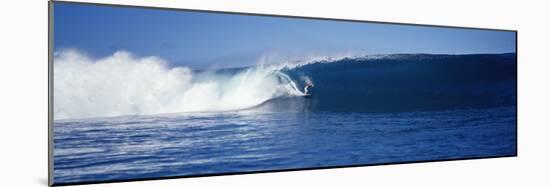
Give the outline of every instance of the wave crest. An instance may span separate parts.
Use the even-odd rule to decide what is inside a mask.
[[[62,119],[105,117],[128,115],[144,115],[166,113],[189,112],[205,112],[235,110],[252,107],[274,98],[286,96],[297,96],[303,94],[289,77],[274,67],[260,67],[249,68],[232,73],[222,73],[214,71],[208,71],[196,72],[186,67],[169,67],[165,61],[156,57],[136,57],[125,51],[119,51],[108,57],[97,59],[91,58],[80,52],[73,50],[59,52],[54,55],[54,116],[55,120]]]

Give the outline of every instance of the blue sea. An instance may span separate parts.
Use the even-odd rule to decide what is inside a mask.
[[[184,176],[325,167],[379,164],[489,157],[512,156],[517,155],[516,116],[516,54],[445,55],[411,54],[394,55],[319,61],[280,69],[276,72],[295,83],[297,88],[305,86],[299,77],[310,77],[316,85],[310,90],[311,97],[293,96],[283,96],[269,99],[254,106],[236,110],[187,112],[147,115],[126,115],[122,116],[55,120],[54,129],[54,183],[62,184]],[[219,74],[235,75],[250,68],[219,69]]]

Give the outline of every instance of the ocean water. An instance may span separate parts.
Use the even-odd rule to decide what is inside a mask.
[[[237,68],[211,71],[166,68],[153,61],[138,60],[119,54],[105,60],[72,64],[71,58],[56,60],[54,117],[54,184],[61,184],[181,176],[292,169],[393,163],[470,158],[509,156],[516,156],[516,90],[517,84],[515,54],[443,55],[407,54],[319,60],[291,65]],[[315,86],[310,89],[311,97],[304,97],[303,87],[307,83]],[[124,77],[111,69],[128,69]]]
[[[516,144],[515,107],[500,108],[460,110],[429,112],[413,112],[373,114],[346,112],[300,112],[296,111],[280,112],[231,112],[215,114],[191,114],[166,116],[128,117],[92,120],[57,122],[55,130],[54,180],[59,183],[146,178],[270,170],[400,162],[480,157],[511,156],[516,154]]]

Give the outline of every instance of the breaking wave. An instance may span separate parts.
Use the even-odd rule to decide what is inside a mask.
[[[108,57],[97,59],[91,58],[81,52],[73,50],[59,52],[54,55],[54,116],[55,120],[62,119],[104,117],[127,115],[144,115],[166,113],[225,111],[252,107],[271,99],[281,97],[298,96],[303,94],[289,77],[274,67],[265,67],[261,66],[241,69],[233,71],[194,71],[186,67],[169,67],[167,63],[158,57],[135,57],[130,52],[119,51]]]
[[[154,57],[138,58],[127,52],[121,51],[100,59],[93,59],[77,51],[65,51],[54,55],[54,116],[56,120],[131,115],[144,115],[168,113],[233,111],[237,110],[274,111],[304,110],[311,111],[366,112],[397,112],[516,106],[517,72],[516,53],[498,54],[443,55],[423,54],[400,54],[315,58],[304,61],[274,63],[252,67],[209,70],[192,70],[186,67],[171,67],[162,59]],[[312,86],[311,93],[307,98],[297,97],[305,95],[301,90],[306,85]]]

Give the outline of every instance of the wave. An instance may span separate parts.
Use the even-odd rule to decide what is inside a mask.
[[[167,113],[190,112],[205,112],[235,110],[253,107],[273,98],[298,96],[303,94],[297,87],[292,79],[274,67],[265,67],[261,66],[241,69],[233,71],[194,71],[186,67],[169,67],[165,61],[156,57],[149,57],[139,58],[126,51],[119,51],[108,57],[97,59],[90,58],[81,52],[74,50],[68,50],[54,54],[54,116],[55,120],[64,119],[105,117],[128,115],[145,115]]]
[[[509,106],[516,106],[517,72],[516,53],[506,53],[504,54],[475,54],[453,55],[417,54],[399,54],[346,57],[339,59],[305,63],[280,70],[295,80],[299,80],[303,76],[310,77],[315,82],[315,86],[312,90],[313,97],[308,100],[308,110],[319,111],[374,112],[397,112],[439,110],[449,110],[467,108],[483,108]],[[304,81],[298,82],[298,87],[304,86]]]
[[[54,119],[105,117],[128,115],[146,115],[168,113],[253,110],[286,111],[292,110],[366,112],[392,112],[434,110],[442,110],[512,106],[516,104],[517,70],[515,53],[499,54],[446,55],[420,54],[400,54],[356,56],[313,58],[307,61],[289,62],[252,67],[211,70],[192,70],[186,67],[170,67],[162,59],[154,57],[136,58],[130,52],[120,51],[102,59],[93,59],[77,51],[72,50],[54,54]],[[313,95],[305,99],[301,90],[307,84],[313,86],[309,91]]]

